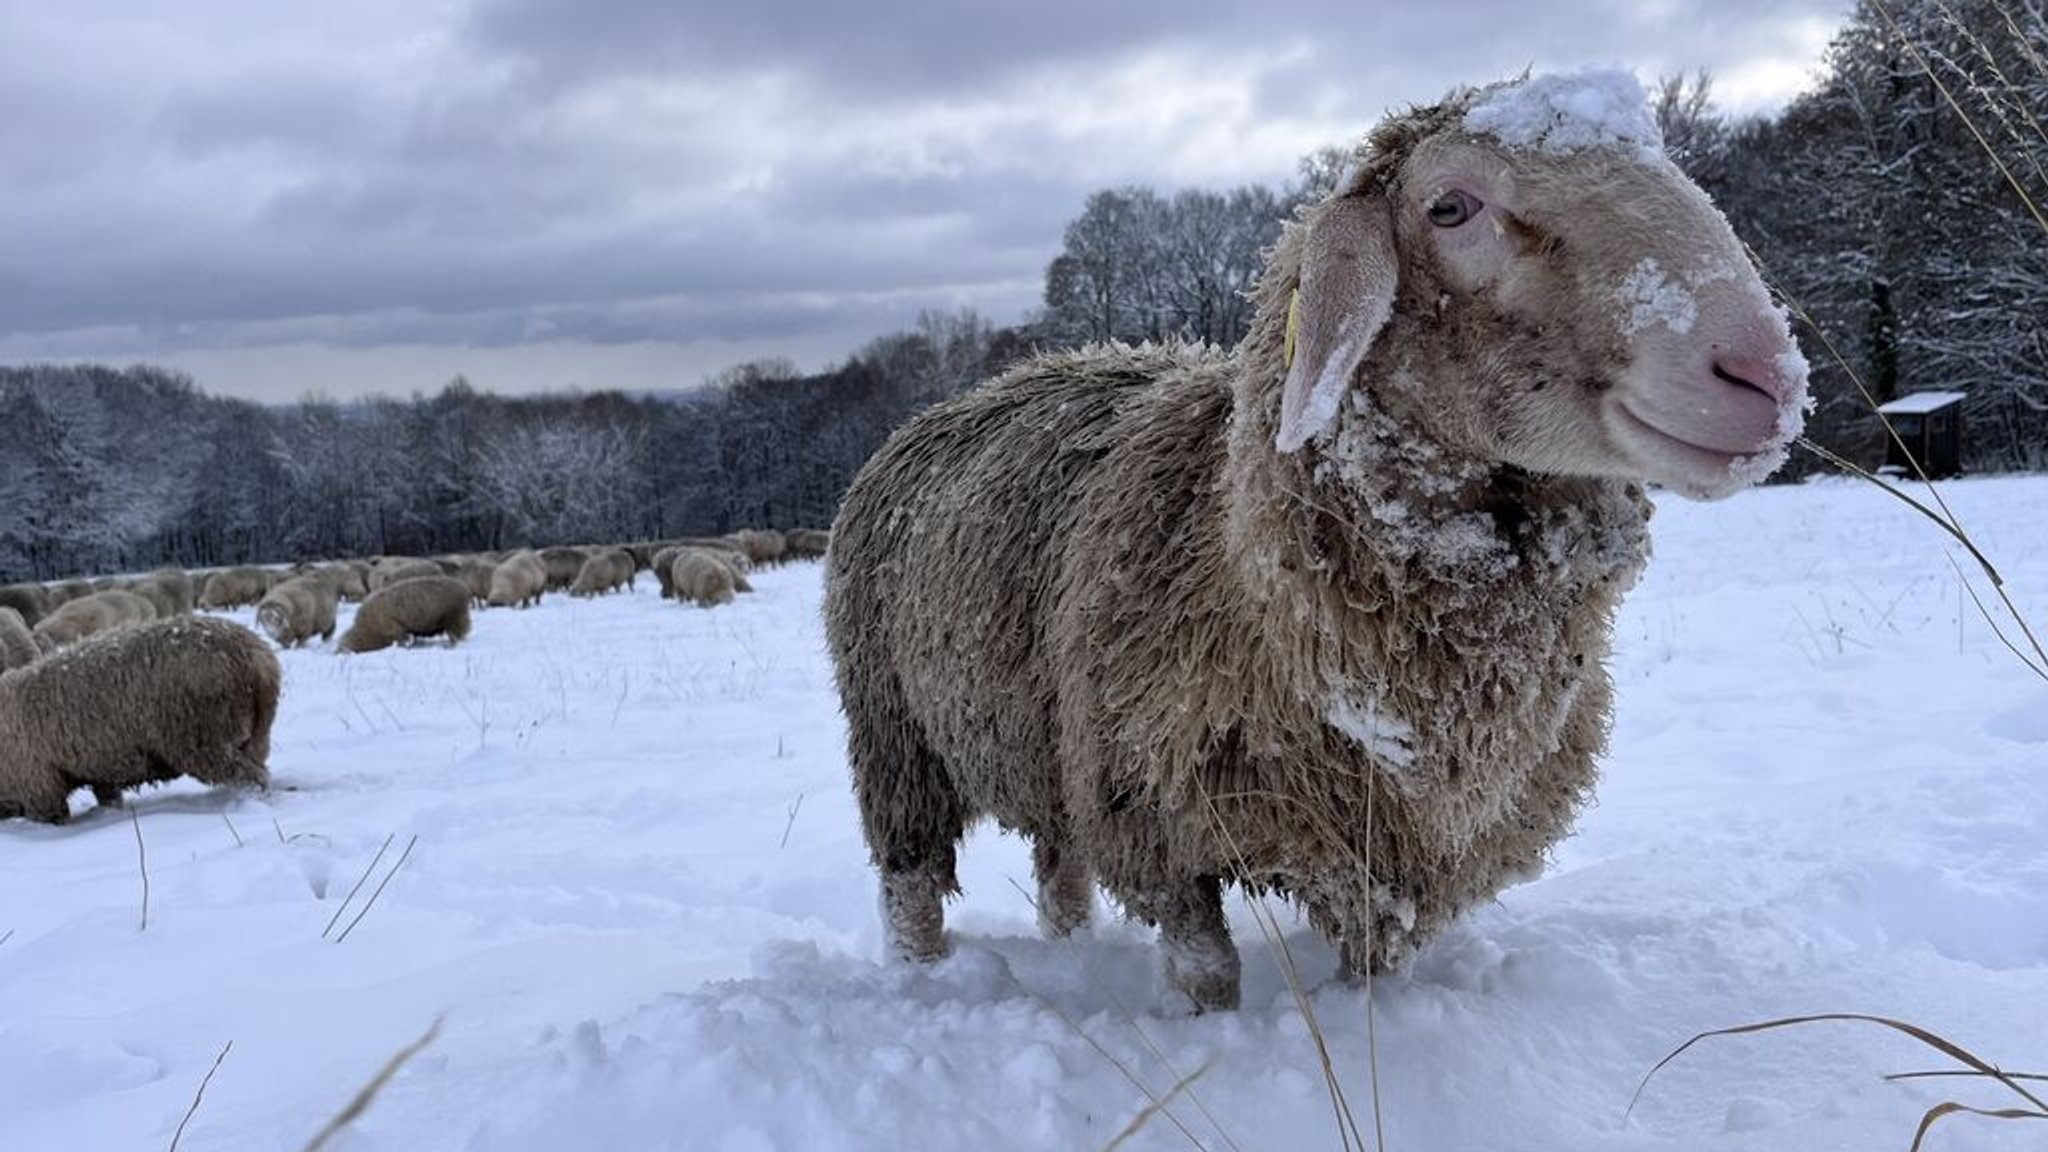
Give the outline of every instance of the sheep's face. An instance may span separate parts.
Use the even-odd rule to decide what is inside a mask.
[[[1724,496],[1767,475],[1782,459],[1805,406],[1806,372],[1785,323],[1725,220],[1700,189],[1663,157],[1625,146],[1558,152],[1506,148],[1484,138],[1436,137],[1419,145],[1385,193],[1396,248],[1404,255],[1393,314],[1427,334],[1422,339],[1390,342],[1391,370],[1369,389],[1390,408],[1469,452],[1539,472],[1648,479],[1701,499]]]

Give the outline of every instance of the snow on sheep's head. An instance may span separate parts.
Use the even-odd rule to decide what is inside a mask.
[[[1641,86],[1624,72],[1535,77],[1454,95],[1442,106],[1391,121],[1375,133],[1367,160],[1310,220],[1303,253],[1276,444],[1289,452],[1332,428],[1344,399],[1357,390],[1390,414],[1460,450],[1541,473],[1620,477],[1658,482],[1695,498],[1720,498],[1761,479],[1781,464],[1807,409],[1807,371],[1786,322],[1726,221],[1703,191],[1666,158]]]

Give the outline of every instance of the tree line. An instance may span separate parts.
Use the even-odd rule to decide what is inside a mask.
[[[1294,181],[1224,190],[1115,187],[1089,196],[1045,272],[1043,306],[1018,326],[998,328],[971,312],[924,315],[912,330],[879,338],[838,365],[810,375],[775,360],[739,365],[693,391],[650,397],[611,392],[506,399],[454,382],[436,395],[268,406],[206,395],[183,375],[151,367],[33,366],[0,371],[0,581],[143,568],[721,533],[738,527],[825,525],[858,467],[901,420],[1035,350],[1109,339],[1235,343],[1251,320],[1246,295],[1285,219],[1332,188],[1350,156],[1334,146],[1304,159]],[[1870,404],[1918,390],[1967,391],[1966,466],[1979,471],[2048,468],[2048,90],[2048,23],[2040,0],[1864,0],[1832,43],[1814,87],[1774,116],[1732,120],[1714,109],[1708,76],[1669,79],[1658,88],[1656,110],[1672,157],[1713,195],[1796,313],[1818,403],[1807,433],[1825,447],[1870,464],[1880,457],[1882,430]],[[1797,454],[1787,476],[1819,467]]]

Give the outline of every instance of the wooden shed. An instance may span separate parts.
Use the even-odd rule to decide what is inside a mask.
[[[1912,476],[1923,470],[1930,479],[1960,474],[1964,393],[1952,391],[1926,391],[1907,395],[1881,405],[1877,411],[1887,419],[1897,436],[1885,438],[1885,461],[1882,470]],[[1901,442],[1912,455],[1911,460],[1902,452]]]

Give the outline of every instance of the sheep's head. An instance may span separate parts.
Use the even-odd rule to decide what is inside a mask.
[[[1806,369],[1784,320],[1729,226],[1701,189],[1664,157],[1637,83],[1623,73],[1529,79],[1463,95],[1380,130],[1370,159],[1308,223],[1296,303],[1298,338],[1283,390],[1277,446],[1290,452],[1331,425],[1345,396],[1359,389],[1388,414],[1461,452],[1542,473],[1647,479],[1697,498],[1718,498],[1761,479],[1781,463],[1806,407]]]

